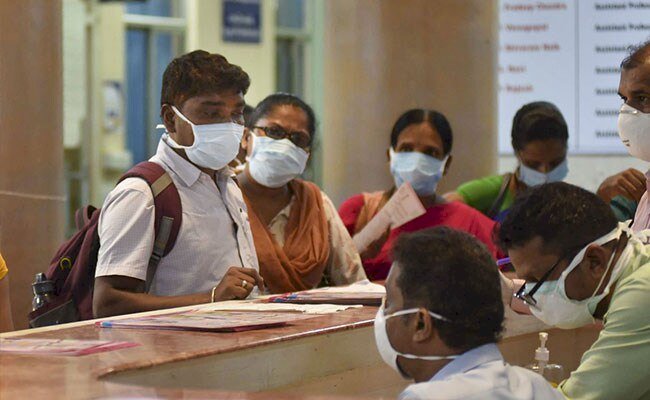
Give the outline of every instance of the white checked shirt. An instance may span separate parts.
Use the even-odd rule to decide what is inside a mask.
[[[240,190],[234,181],[227,167],[217,173],[216,181],[176,153],[161,139],[156,154],[150,160],[162,166],[170,175],[179,193],[182,206],[182,223],[175,245],[168,255],[163,258],[158,267],[149,293],[165,296],[182,295],[208,291],[220,282],[228,269],[233,266],[259,269],[246,209]],[[95,276],[119,275],[145,280],[149,258],[153,250],[155,210],[152,192],[144,180],[137,178],[129,178],[120,183],[107,197],[104,203],[99,222],[100,248]]]

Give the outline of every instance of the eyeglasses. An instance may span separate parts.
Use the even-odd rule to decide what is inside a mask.
[[[578,246],[577,246],[570,251],[567,251],[564,256],[560,257],[546,273],[542,277],[529,292],[526,293],[525,289],[526,285],[522,285],[520,289],[514,294],[515,298],[519,299],[529,306],[539,310],[537,303],[533,296],[538,291],[542,284],[546,281],[562,260],[567,259],[573,260],[580,252],[580,249],[583,249],[590,244],[588,243]],[[627,233],[623,232],[617,239],[619,241]],[[611,254],[613,258],[615,253]]]
[[[526,293],[525,289],[526,285],[522,285],[521,287],[514,295],[515,298],[519,299],[529,306],[538,309],[537,302],[534,297],[533,297],[545,281],[547,281],[549,277],[552,273],[555,270],[562,260],[567,259],[572,260],[582,248],[588,245],[586,244],[578,246],[568,251],[553,264],[549,269],[542,277],[534,286],[530,291]]]
[[[548,279],[551,274],[565,257],[560,257],[553,265],[542,277],[527,294],[525,290],[526,284],[522,285],[521,287],[514,295],[515,298],[519,299],[529,306],[538,309],[537,302],[533,296],[539,289],[544,282]]]
[[[264,132],[266,136],[278,140],[287,138],[294,144],[299,147],[303,149],[308,149],[311,144],[311,136],[307,133],[303,131],[297,131],[289,132],[279,127],[268,127],[254,126],[253,129],[258,129]]]

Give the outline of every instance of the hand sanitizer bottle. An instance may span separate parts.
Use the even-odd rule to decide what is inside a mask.
[[[537,348],[535,352],[535,361],[526,367],[527,368],[541,375],[554,387],[556,387],[566,378],[564,369],[561,365],[549,363],[550,353],[546,347],[546,343],[548,339],[548,333],[544,332],[540,332],[539,335],[540,343],[540,347]]]

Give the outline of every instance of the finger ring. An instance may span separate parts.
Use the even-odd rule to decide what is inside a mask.
[[[249,283],[245,280],[242,280],[241,286],[244,288],[246,288],[248,284]]]

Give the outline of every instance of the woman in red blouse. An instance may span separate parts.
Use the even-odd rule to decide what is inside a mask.
[[[385,191],[358,194],[348,199],[341,205],[339,213],[346,227],[352,236],[361,231],[390,198],[396,188],[407,182],[412,186],[426,210],[425,214],[403,225],[388,231],[365,249],[360,249],[364,267],[369,278],[375,280],[386,279],[392,263],[391,256],[392,244],[401,233],[415,231],[442,225],[464,231],[474,235],[488,247],[492,254],[496,257],[497,249],[491,239],[495,223],[475,209],[459,202],[447,202],[436,190],[439,182],[447,173],[452,159],[451,152],[453,139],[450,124],[443,115],[433,110],[413,109],[401,115],[393,126],[389,151],[390,169],[394,179],[395,186]]]

